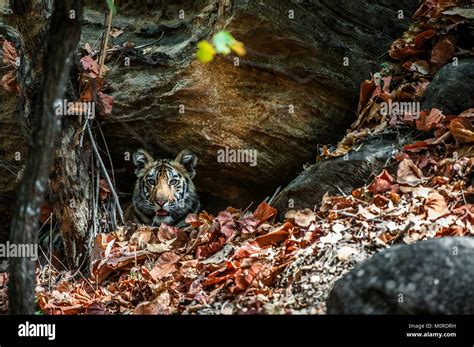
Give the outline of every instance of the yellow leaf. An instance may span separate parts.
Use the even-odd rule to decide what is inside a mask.
[[[199,60],[204,63],[207,63],[213,60],[214,56],[216,52],[214,48],[209,42],[205,41],[200,41],[198,44],[198,49],[196,55]]]
[[[234,40],[230,46],[233,52],[234,51],[237,55],[242,56],[244,56],[246,53],[246,51],[243,43],[239,41],[235,40]]]

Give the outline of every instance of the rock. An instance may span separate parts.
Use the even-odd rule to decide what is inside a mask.
[[[397,133],[387,133],[375,136],[366,140],[358,150],[352,150],[346,158],[342,157],[321,160],[304,171],[298,176],[286,187],[281,192],[275,199],[273,205],[278,209],[281,220],[288,210],[310,208],[320,203],[323,196],[327,192],[331,195],[350,194],[352,190],[367,184],[388,165],[394,153],[412,137],[408,135],[397,135]]]
[[[474,314],[474,298],[472,294],[472,279],[474,275],[474,239],[463,237],[446,237],[438,239],[432,239],[414,244],[394,246],[377,254],[351,271],[336,282],[327,302],[328,314]]]
[[[346,128],[354,119],[360,85],[377,67],[377,60],[409,24],[409,17],[418,2],[414,0],[395,1],[377,0],[368,3],[362,0],[348,1],[311,0],[289,3],[280,1],[203,0],[184,4],[165,0],[158,13],[148,12],[140,16],[119,10],[113,26],[124,29],[124,33],[110,42],[120,45],[127,41],[140,45],[159,39],[164,31],[163,39],[146,54],[132,54],[130,67],[123,66],[121,60],[107,76],[111,94],[115,99],[113,114],[104,120],[104,132],[118,172],[117,178],[120,190],[130,193],[133,172],[130,162],[124,161],[124,153],[142,147],[161,156],[174,157],[181,149],[190,148],[199,156],[196,183],[205,207],[216,201],[219,209],[231,205],[244,208],[252,201],[256,202],[273,193],[276,187],[287,184],[299,171],[303,163],[314,160],[318,143],[335,143],[343,136]],[[225,23],[225,29],[246,45],[248,53],[235,67],[233,57],[219,58],[207,65],[195,60],[196,43],[202,39],[210,39],[212,34],[223,28]],[[245,162],[217,162],[218,149],[252,149],[258,151],[257,166]],[[88,9],[86,13],[83,42],[94,42],[102,29],[103,13]],[[403,10],[406,16],[402,21],[398,19],[398,10]],[[184,9],[185,20],[178,19],[179,10]],[[345,56],[350,65],[343,66]]]
[[[450,63],[447,64],[437,72],[432,81],[428,86],[424,95],[425,100],[422,105],[422,109],[426,109],[437,108],[441,110],[447,115],[457,115],[469,108],[474,107],[474,59],[465,59],[459,61],[459,65],[455,66]]]

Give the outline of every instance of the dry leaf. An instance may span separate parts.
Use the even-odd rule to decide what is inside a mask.
[[[448,213],[449,211],[447,204],[444,197],[440,194],[436,192],[432,192],[427,198],[425,202],[424,208],[426,213],[429,220],[435,220],[444,215]]]
[[[421,170],[415,165],[411,159],[404,159],[399,165],[397,173],[397,182],[400,184],[412,186],[416,186],[423,182],[427,181]]]

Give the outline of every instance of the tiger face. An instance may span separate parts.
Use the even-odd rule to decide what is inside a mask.
[[[137,177],[133,197],[133,208],[135,213],[136,221],[144,224],[159,225],[163,222],[170,225],[175,225],[184,224],[185,217],[190,213],[194,213],[198,211],[200,207],[199,197],[196,192],[192,179],[195,175],[195,167],[197,162],[197,158],[190,150],[184,150],[180,152],[174,160],[170,159],[159,159],[155,160],[144,149],[138,149],[133,156],[133,160],[135,167],[135,173]]]

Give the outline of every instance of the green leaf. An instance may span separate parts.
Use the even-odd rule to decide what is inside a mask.
[[[235,40],[231,34],[227,32],[223,31],[222,31],[214,35],[212,41],[217,52],[224,55],[228,55],[231,51],[231,47]]]
[[[204,63],[207,63],[213,60],[214,56],[216,52],[213,46],[207,41],[200,41],[198,44],[198,49],[196,55],[199,60]]]
[[[111,11],[114,16],[116,15],[117,11],[117,9],[113,1],[114,0],[106,0],[107,5],[109,9],[109,11]]]

